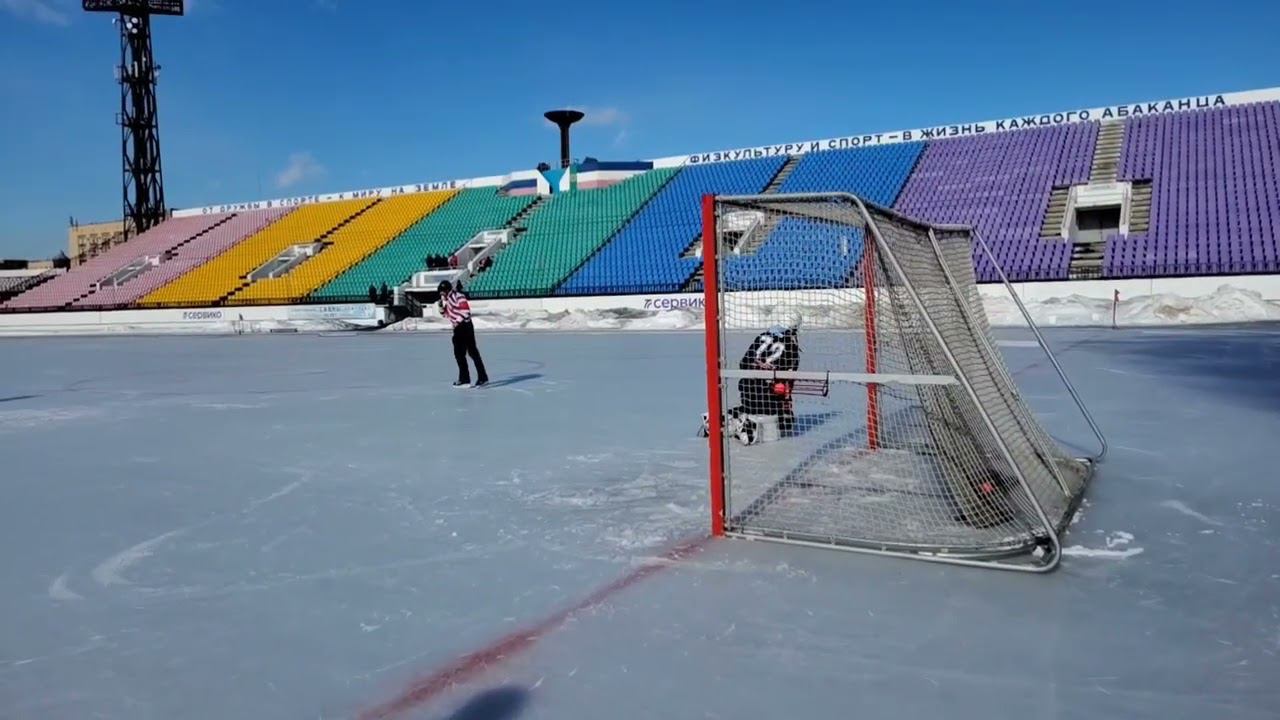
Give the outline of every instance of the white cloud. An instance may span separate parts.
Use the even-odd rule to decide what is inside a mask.
[[[585,107],[580,109],[587,116],[581,121],[583,126],[626,126],[629,122],[629,116],[623,111],[615,107],[605,107],[595,108]]]
[[[220,11],[222,8],[220,0],[185,0],[184,9],[186,15],[200,14]]]
[[[626,112],[616,107],[609,106],[605,107],[600,107],[571,104],[556,106],[568,109],[575,109],[584,113],[585,118],[574,126],[615,127],[622,127],[630,124],[630,117]],[[539,119],[546,127],[555,130],[555,126],[540,118]]]
[[[327,170],[308,152],[298,152],[290,155],[287,165],[276,175],[275,182],[277,188],[285,189],[306,181],[312,180],[323,176]]]
[[[50,25],[65,26],[70,24],[70,16],[46,0],[0,0],[0,9],[19,18]]]
[[[607,129],[608,132],[594,132],[592,136],[603,137],[611,149],[618,150],[628,145],[633,135],[633,126],[631,117],[627,112],[615,106],[598,106],[571,104],[557,106],[569,109],[575,109],[584,113],[584,119],[573,127],[587,127]],[[542,126],[552,132],[556,132],[556,125],[544,120]]]

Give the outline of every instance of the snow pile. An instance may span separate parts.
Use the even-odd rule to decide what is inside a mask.
[[[1280,321],[1280,307],[1263,299],[1260,293],[1223,285],[1210,295],[1198,298],[1187,298],[1175,295],[1165,294],[1138,297],[1127,303],[1123,301],[1120,306],[1120,324],[1167,325],[1267,321]]]
[[[347,331],[358,329],[362,326],[339,320],[237,320],[193,326],[180,326],[178,331],[190,334],[255,334],[278,333],[314,333]],[[141,326],[134,330],[123,330],[123,332],[158,332],[155,326]],[[117,326],[103,326],[107,328],[112,328]]]
[[[362,328],[363,326],[340,320],[258,320],[254,321],[236,321],[218,324],[224,332],[244,334],[290,332],[302,332],[307,333],[349,331]]]
[[[624,330],[671,330],[702,329],[702,312],[683,309],[661,311],[624,308],[568,311],[524,310],[488,312],[477,311],[473,317],[478,330],[563,331]],[[450,330],[450,324],[440,316],[430,316],[422,318],[410,318],[387,328],[393,332],[425,332]]]
[[[474,313],[477,329],[517,331],[693,330],[702,328],[703,316],[700,307],[663,310],[624,308],[550,311],[541,309],[513,310],[486,310],[481,307]],[[1116,315],[1119,326],[1155,326],[1280,321],[1280,306],[1265,300],[1260,293],[1223,284],[1213,294],[1192,298],[1171,294],[1137,296],[1120,302]],[[806,328],[846,328],[862,326],[862,304],[856,302],[843,304],[829,299],[825,302],[772,303],[757,301],[735,305],[727,318],[730,329],[758,329],[783,322],[789,312],[800,311]],[[1112,301],[1072,294],[1067,296],[1024,301],[1035,322],[1044,326],[1110,326],[1112,322]],[[982,298],[990,324],[997,327],[1015,327],[1025,325],[1014,301],[1007,295]],[[425,332],[449,330],[448,322],[432,313],[426,318],[411,318],[388,328],[398,332]]]
[[[1164,293],[1122,299],[1116,310],[1116,323],[1121,326],[1162,326],[1270,321],[1280,321],[1280,307],[1264,299],[1260,293],[1223,284],[1209,295],[1192,298]],[[1112,303],[1108,300],[1072,295],[1062,298],[1051,298],[1025,303],[1034,320],[1043,326],[1107,326],[1111,324]],[[1005,297],[983,298],[991,324],[995,326],[1015,326],[1024,324],[1012,298]]]
[[[115,323],[41,327],[21,326],[10,328],[0,327],[0,336],[11,335],[19,336],[76,335],[220,335],[286,333],[312,333],[350,331],[363,326],[337,320],[249,320],[206,323]]]
[[[1072,295],[1060,298],[1048,298],[1041,300],[1023,300],[1027,310],[1038,325],[1047,326],[1110,326],[1112,319],[1112,305],[1111,301],[1077,295]],[[990,325],[998,327],[1017,327],[1027,325],[1013,299],[1006,294],[998,297],[984,296],[983,300]]]
[[[1106,548],[1090,548],[1078,545],[1062,548],[1063,556],[1117,559],[1125,559],[1143,553],[1144,549],[1140,547],[1128,547],[1135,537],[1130,533],[1122,531],[1116,531],[1105,538]]]

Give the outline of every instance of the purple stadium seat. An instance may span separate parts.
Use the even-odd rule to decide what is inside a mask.
[[[1118,178],[1125,180],[1151,179],[1153,192],[1150,229],[1145,235],[1108,241],[1106,268],[1108,277],[1130,277],[1163,274],[1262,273],[1280,270],[1280,101],[1127,119],[1125,144],[1122,152]]]
[[[935,222],[950,222],[974,225],[986,240],[1011,279],[1066,279],[1071,253],[1066,243],[1040,241],[1040,229],[1053,186],[1085,182],[1088,178],[1099,123],[1075,124],[929,142],[895,206],[904,213]],[[974,253],[979,281],[996,281],[995,269]]]

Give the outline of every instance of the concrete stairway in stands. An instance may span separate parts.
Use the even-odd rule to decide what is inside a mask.
[[[1071,188],[1066,186],[1052,188],[1048,208],[1043,219],[1040,234],[1041,238],[1049,239],[1062,237],[1061,232]]]
[[[759,250],[772,232],[777,222],[777,217],[765,219],[763,223],[753,231],[746,243],[740,247],[739,254],[751,254]],[[802,159],[803,155],[791,155],[779,169],[768,185],[762,190],[762,194],[773,194],[778,192],[781,187]],[[700,264],[682,288],[686,292],[692,292],[700,289],[703,277],[703,269]],[[682,254],[682,258],[696,257],[700,255],[702,244],[702,239],[699,235]]]
[[[1106,121],[1101,124],[1095,146],[1090,172],[1090,183],[1107,183],[1116,181],[1118,168],[1125,135],[1125,123],[1121,121]]]
[[[1116,183],[1122,148],[1124,143],[1126,124],[1122,121],[1114,120],[1101,123],[1096,141],[1090,169],[1090,185]],[[1090,234],[1088,240],[1074,239],[1068,272],[1069,279],[1093,279],[1101,276],[1105,259],[1106,237]],[[1042,237],[1048,229],[1054,214],[1054,203],[1061,188],[1055,188],[1049,211],[1046,215]],[[1054,230],[1061,231],[1062,212],[1058,212]],[[1148,218],[1150,193],[1148,188],[1145,213]],[[1062,211],[1065,211],[1065,196],[1062,205]]]

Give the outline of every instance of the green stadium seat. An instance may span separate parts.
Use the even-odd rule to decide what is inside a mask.
[[[554,195],[525,224],[526,231],[511,247],[498,256],[493,267],[472,281],[468,291],[475,297],[511,297],[549,294],[553,289],[605,244],[659,190],[679,171],[673,168],[648,171],[606,188],[575,191]]]

